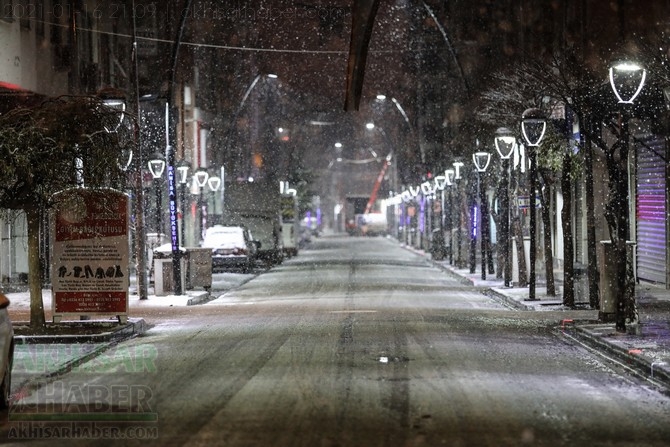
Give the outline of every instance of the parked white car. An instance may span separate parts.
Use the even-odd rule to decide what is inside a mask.
[[[0,293],[0,352],[1,356],[0,361],[0,376],[1,380],[0,387],[0,408],[4,409],[9,407],[9,402],[11,391],[11,373],[13,361],[14,344],[13,341],[13,328],[8,313],[7,309],[10,303],[8,298],[4,294]]]
[[[258,242],[253,240],[251,234],[246,228],[239,226],[226,226],[216,225],[207,229],[205,235],[202,247],[212,248],[212,269],[221,270],[240,269],[244,272],[248,272],[255,267],[258,248]]]

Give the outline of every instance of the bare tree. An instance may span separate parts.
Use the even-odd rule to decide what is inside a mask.
[[[539,98],[551,101],[545,107],[559,104],[574,111],[577,116],[590,116],[601,108],[602,77],[592,73],[587,65],[579,62],[576,52],[568,50],[553,55],[548,61],[535,58],[528,58],[507,72],[493,75],[494,84],[484,95],[484,105],[480,112],[480,118],[489,123],[491,119],[500,120],[507,116],[518,117],[525,107],[538,106]],[[574,255],[571,244],[565,243],[566,253],[564,253],[565,263],[564,276],[567,292],[564,296],[565,303],[570,306],[574,304],[573,297],[573,283],[574,279],[573,262]],[[564,207],[563,222],[567,227],[563,229],[570,242],[571,238],[570,218],[571,198],[570,191],[564,190]],[[596,257],[595,236],[589,232],[589,239],[587,248],[589,272],[596,271]],[[568,152],[566,146],[562,143],[561,167],[558,171],[569,171],[573,160],[572,154]],[[563,188],[569,188],[572,174],[568,172],[563,172]],[[545,250],[546,272],[553,271],[548,258],[549,253]],[[548,151],[545,143],[539,153],[541,157]],[[589,281],[593,283],[597,280],[595,274],[589,274]],[[582,128],[582,132],[590,137],[589,128]],[[588,215],[593,215],[593,206],[586,210]],[[590,291],[597,293],[597,287],[590,287]],[[543,212],[543,221],[548,217]],[[597,140],[604,144],[602,139]]]
[[[617,106],[613,93],[605,83],[606,71],[602,66],[595,72],[588,63],[583,63],[574,51],[568,50],[555,54],[549,61],[529,59],[518,65],[509,73],[495,76],[500,81],[484,97],[487,105],[481,109],[480,117],[488,122],[492,119],[501,120],[505,115],[518,116],[520,105],[528,95],[528,85],[538,94],[544,95],[560,102],[573,111],[581,123],[591,123],[580,128],[583,138],[580,150],[587,155],[587,164],[591,166],[591,144],[595,145],[603,154],[608,175],[609,197],[605,215],[613,247],[617,286],[615,300],[617,304],[616,327],[618,331],[626,331],[626,322],[635,323],[637,318],[635,307],[634,282],[630,260],[627,254],[627,240],[629,236],[628,195],[628,161],[629,143],[628,120],[632,117],[652,117],[661,108],[657,103],[662,96],[657,87],[645,86],[638,105],[624,109]],[[668,54],[664,41],[650,41],[639,44],[653,73],[658,80],[670,78]],[[592,305],[597,301],[592,294],[597,293],[596,243],[593,228],[593,202],[587,199],[588,242],[589,298]],[[570,283],[574,280],[570,261],[566,258],[565,282]],[[592,177],[587,175],[587,191],[592,191]],[[568,186],[569,178],[563,183]]]
[[[105,106],[101,98],[64,96],[48,100],[38,106],[29,108],[18,108],[0,116],[0,153],[3,161],[0,165],[0,209],[24,212],[27,219],[29,284],[31,309],[30,324],[36,329],[44,326],[45,320],[40,277],[41,269],[39,253],[40,223],[47,210],[54,206],[54,193],[67,188],[85,185],[89,187],[107,186],[123,188],[126,181],[125,166],[134,141],[129,126],[120,126],[122,116],[118,110]]]

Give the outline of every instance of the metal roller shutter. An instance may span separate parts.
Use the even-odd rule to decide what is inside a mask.
[[[636,200],[637,236],[637,278],[665,284],[666,280],[666,199],[665,192],[666,186],[664,157],[665,153],[665,142],[661,140],[653,140],[637,147],[637,187]]]

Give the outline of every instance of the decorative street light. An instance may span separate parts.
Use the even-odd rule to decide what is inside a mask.
[[[220,188],[222,183],[221,178],[215,175],[210,175],[207,181],[207,184],[211,193],[212,199],[212,215],[216,215],[217,208],[216,203],[216,193]],[[206,209],[207,215],[209,215],[209,208]]]
[[[166,162],[161,154],[155,154],[148,162],[148,167],[152,177],[155,190],[156,210],[156,230],[158,234],[158,239],[160,242],[161,235],[163,234],[162,221],[162,194],[160,188],[160,181],[166,166]]]
[[[486,280],[486,267],[487,253],[490,253],[489,230],[489,222],[488,201],[486,197],[486,188],[482,185],[481,176],[487,169],[490,163],[491,158],[491,154],[487,152],[477,152],[473,154],[473,159],[477,172],[478,187],[480,194],[481,228],[481,276],[482,280]]]
[[[613,91],[619,102],[620,124],[619,159],[623,160],[616,179],[610,178],[610,191],[614,191],[615,204],[618,209],[615,228],[616,241],[613,245],[615,258],[604,262],[614,262],[616,266],[615,278],[609,278],[616,286],[614,291],[615,313],[615,327],[617,332],[626,332],[627,308],[631,323],[635,323],[637,315],[634,291],[632,295],[628,292],[626,272],[628,263],[629,216],[628,205],[629,200],[628,179],[628,168],[627,164],[630,138],[629,125],[632,104],[643,88],[646,77],[646,70],[638,64],[627,60],[615,62],[609,69],[609,78]]]
[[[536,187],[537,165],[537,153],[536,149],[540,144],[545,134],[547,125],[546,118],[543,112],[539,109],[535,108],[531,108],[523,112],[521,124],[522,133],[529,148],[529,159],[530,163],[529,200],[530,233],[530,260],[529,283],[529,294],[528,301],[532,301],[536,300],[535,288],[536,282],[535,262],[536,258]],[[570,259],[565,262],[572,262]]]
[[[214,192],[218,191],[221,185],[221,179],[217,176],[210,176],[207,181],[207,183],[211,191]]]
[[[204,218],[205,220],[205,213],[203,201],[203,191],[204,187],[207,183],[209,176],[208,172],[204,168],[200,168],[194,173],[193,179],[196,185],[199,189],[198,207],[199,211],[199,232],[201,240],[204,239],[205,225]]]
[[[614,63],[609,69],[609,79],[614,93],[617,98],[619,103],[624,104],[632,104],[643,88],[646,78],[646,69],[634,62],[626,60],[622,60]]]
[[[496,130],[496,135],[494,140],[497,151],[502,161],[503,172],[503,176],[501,188],[503,192],[500,205],[502,214],[500,232],[504,263],[503,275],[504,279],[504,284],[507,288],[511,286],[511,268],[510,249],[509,194],[509,160],[517,145],[515,136],[509,129],[502,127]]]
[[[111,133],[117,132],[119,128],[123,122],[125,115],[126,107],[126,103],[124,99],[120,98],[115,98],[109,97],[102,100],[103,104],[108,107],[117,110],[119,113],[119,121],[112,127],[107,127],[105,124],[104,128],[106,132]]]
[[[412,145],[416,145],[417,150],[420,155],[422,163],[425,159],[425,155],[424,150],[421,146],[415,130],[406,112],[399,101],[395,97],[391,97],[391,100],[407,125],[409,132],[410,137],[412,141]],[[384,103],[388,96],[381,94],[376,95],[376,100],[381,103]]]

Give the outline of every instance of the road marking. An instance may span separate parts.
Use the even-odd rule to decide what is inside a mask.
[[[333,311],[329,311],[329,313],[340,314],[360,313],[376,313],[379,311],[375,310],[337,310]]]

